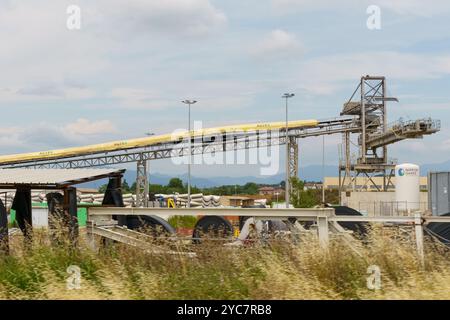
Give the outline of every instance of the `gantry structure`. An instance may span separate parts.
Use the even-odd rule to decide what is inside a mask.
[[[368,183],[373,183],[372,176],[381,174],[386,178],[383,188],[387,188],[395,164],[389,161],[387,155],[387,145],[409,138],[419,138],[439,131],[440,127],[439,121],[428,119],[422,119],[406,122],[398,122],[392,125],[387,124],[386,102],[396,100],[386,95],[386,86],[385,77],[361,77],[359,85],[349,100],[345,103],[340,117],[323,120],[305,120],[289,121],[287,128],[284,122],[275,122],[251,124],[244,124],[186,132],[182,134],[171,134],[72,148],[6,156],[0,156],[0,168],[72,168],[109,167],[126,163],[136,163],[137,172],[136,185],[136,207],[146,207],[148,202],[149,170],[151,160],[162,159],[200,154],[211,154],[246,149],[286,145],[288,149],[288,171],[290,177],[298,177],[299,159],[299,139],[323,135],[342,134],[344,150],[339,163],[340,189],[346,191],[353,190],[358,191],[355,185],[356,177],[363,175],[367,177]],[[351,139],[357,135],[358,156],[355,162],[351,157],[354,142]],[[286,139],[286,129],[288,134]]]
[[[438,132],[440,128],[440,121],[429,118],[406,121],[400,120],[388,124],[387,107],[387,102],[398,102],[397,98],[388,96],[385,76],[370,76],[362,76],[357,87],[348,101],[343,105],[341,116],[353,116],[358,125],[359,129],[356,133],[356,142],[352,142],[352,132],[344,132],[339,164],[339,190],[344,191],[357,191],[373,189],[380,191],[387,191],[392,182],[396,160],[388,158],[388,145],[407,139],[417,139]],[[379,186],[372,179],[376,176],[383,176],[383,185]],[[356,185],[357,176],[365,177],[365,183]],[[352,150],[356,148],[357,157],[352,156]]]

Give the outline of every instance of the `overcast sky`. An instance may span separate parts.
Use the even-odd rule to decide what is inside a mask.
[[[237,123],[284,120],[284,106],[280,95],[285,92],[293,92],[297,95],[290,101],[290,119],[324,119],[338,116],[342,105],[355,89],[361,75],[386,75],[390,94],[399,98],[400,103],[389,103],[389,121],[427,117],[442,119],[442,132],[422,140],[401,142],[390,149],[390,155],[402,162],[426,163],[441,162],[450,159],[449,107],[450,103],[450,2],[443,0],[322,1],[318,0],[129,0],[78,0],[0,0],[0,102],[2,123],[0,127],[0,154],[5,154],[73,146],[141,136],[146,132],[167,133],[187,126],[187,108],[179,101],[189,97],[200,101],[192,108],[192,120],[202,120],[205,127]],[[257,166],[195,167],[192,175],[258,175]],[[302,165],[321,164],[321,138],[300,140],[300,161]],[[69,30],[66,26],[68,5],[78,5],[81,9],[81,30]],[[381,30],[368,30],[366,23],[368,16],[366,10],[369,5],[378,5],[381,10]],[[336,164],[341,136],[326,137],[326,163]],[[152,162],[151,171],[160,173],[185,172],[185,167],[173,165],[170,160]]]

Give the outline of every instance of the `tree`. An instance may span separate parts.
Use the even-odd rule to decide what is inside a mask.
[[[295,208],[309,208],[319,204],[316,197],[316,190],[304,190],[304,181],[302,181],[296,177],[290,178],[291,192],[290,196],[291,202]]]
[[[249,194],[257,194],[258,192],[258,185],[256,183],[248,182],[250,183],[246,183],[243,188],[244,188],[244,193]]]
[[[122,184],[122,193],[132,193],[132,192],[131,188],[126,180],[125,178]]]
[[[134,184],[130,187],[127,181],[126,182],[125,178],[122,184],[122,192],[123,194],[130,193],[134,193],[135,188],[135,184]],[[101,193],[105,193],[107,188],[107,184],[103,184],[98,188],[98,192]]]
[[[183,187],[183,183],[181,179],[177,178],[171,178],[168,185],[169,188],[177,188],[182,189]]]

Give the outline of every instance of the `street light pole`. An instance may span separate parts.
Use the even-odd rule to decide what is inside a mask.
[[[188,171],[188,202],[187,207],[190,208],[191,202],[191,162],[192,154],[191,143],[192,139],[191,132],[191,104],[194,104],[198,101],[194,100],[184,100],[181,102],[188,105],[188,129],[189,135],[188,133],[189,139],[189,145],[188,143],[189,148],[189,152]]]
[[[325,205],[325,191],[324,187],[325,171],[325,137],[323,134],[322,139],[322,204]]]
[[[288,126],[288,99],[293,97],[296,95],[292,93],[286,93],[281,97],[285,99],[286,117],[285,141],[286,147],[286,169],[285,190],[285,196],[286,208],[289,208],[290,195],[289,188],[290,188],[289,183],[289,147]]]

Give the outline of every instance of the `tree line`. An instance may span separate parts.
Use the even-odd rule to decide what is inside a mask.
[[[251,182],[241,185],[226,185],[211,187],[201,188],[191,185],[191,193],[202,193],[206,195],[226,195],[243,194],[254,195],[258,194],[258,189],[261,185]],[[149,192],[156,194],[160,193],[164,194],[183,193],[188,193],[188,186],[179,178],[170,178],[168,185],[154,184],[149,184]],[[124,194],[129,193],[135,193],[136,188],[136,184],[135,182],[130,186],[125,179],[122,184],[122,191]],[[99,192],[105,192],[107,185],[105,184],[99,187]]]
[[[322,190],[318,189],[304,189],[305,181],[299,179],[295,177],[290,179],[291,190],[290,197],[290,202],[294,207],[303,208],[313,207],[322,203]],[[207,195],[254,195],[258,194],[258,189],[263,186],[268,186],[258,184],[251,182],[241,185],[225,185],[212,187],[202,188],[195,186],[191,186],[191,194],[200,193]],[[149,192],[155,194],[172,194],[177,193],[181,194],[189,192],[187,186],[180,178],[170,178],[168,185],[154,184],[149,184]],[[337,190],[325,190],[325,203],[339,204],[339,194]],[[130,186],[125,179],[122,185],[122,194],[131,193],[135,193],[136,187],[136,182]],[[270,186],[284,188],[285,182],[281,180],[280,184]],[[99,192],[105,192],[107,184],[99,187]],[[284,197],[280,195],[278,201],[284,201]],[[269,199],[269,203],[276,200],[274,199]]]

